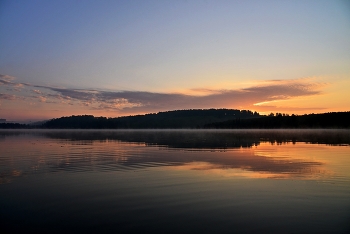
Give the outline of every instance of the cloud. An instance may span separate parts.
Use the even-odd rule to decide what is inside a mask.
[[[35,94],[39,94],[43,93],[39,90],[34,90],[36,89],[32,90],[32,92],[34,92]]]
[[[80,91],[69,89],[56,88],[46,87],[53,91],[57,91],[56,92],[61,94],[63,98],[64,97],[74,99],[82,101],[86,101],[93,100],[95,94],[93,93],[88,92],[88,90],[82,90]]]
[[[137,91],[109,91],[90,89],[79,89],[61,88],[23,83],[15,83],[13,77],[4,75],[0,75],[0,84],[7,86],[22,86],[28,88],[32,98],[39,100],[40,102],[76,105],[93,110],[116,111],[119,113],[145,113],[179,109],[234,108],[238,109],[255,107],[260,109],[267,108],[276,108],[270,104],[280,100],[285,100],[303,96],[320,95],[325,84],[319,84],[310,79],[280,80],[269,80],[247,88],[232,90],[195,89],[189,90],[189,94],[179,93],[168,93]],[[2,99],[11,100],[15,100],[4,94]]]
[[[282,81],[276,81],[276,83],[271,85],[265,86],[260,86],[247,88],[243,89],[243,90],[247,91],[256,95],[260,95],[261,98],[265,98],[266,100],[287,99],[293,97],[319,94],[320,92],[316,90],[315,91],[315,86],[314,84],[304,83],[298,83],[298,82],[290,84],[291,83],[286,83]]]
[[[8,75],[6,75],[0,74],[0,80],[5,80],[11,82],[9,81],[15,80],[15,77]]]
[[[15,79],[14,78],[10,76],[6,75],[4,75],[0,74],[0,85],[10,85],[12,84],[11,80]]]
[[[16,78],[8,75],[4,75],[0,74],[0,86],[3,85],[8,87],[12,87],[8,89],[11,91],[19,91],[23,88],[23,84],[19,83],[16,83],[12,81]]]
[[[14,100],[18,99],[18,97],[14,95],[6,94],[4,94],[0,93],[0,99],[9,100]]]

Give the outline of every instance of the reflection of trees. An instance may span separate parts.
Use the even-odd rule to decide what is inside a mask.
[[[144,143],[150,145],[160,145],[172,148],[215,149],[221,149],[245,147],[250,147],[261,144],[259,142],[267,142],[279,144],[290,142],[303,142],[319,144],[342,145],[350,145],[350,130],[302,130],[231,130],[226,131],[186,130],[143,130],[139,131],[135,130],[100,131],[102,130],[64,131],[39,131],[38,134],[42,134],[47,137],[57,139],[63,139],[71,141],[99,141],[112,140],[130,142]]]
[[[107,140],[129,142],[144,143],[148,145],[156,145],[174,148],[211,149],[224,149],[246,147],[250,147],[261,144],[259,142],[269,142],[273,144],[281,144],[289,142],[304,142],[318,144],[341,145],[350,145],[350,130],[334,130],[330,129],[310,130],[303,129],[287,130],[248,130],[243,130],[33,130],[11,131],[0,131],[0,140],[11,136],[28,135],[33,134],[38,136],[64,140],[81,144],[91,144],[94,142],[103,142]]]
[[[127,142],[144,143],[147,145],[153,145],[164,146],[172,148],[206,149],[221,149],[245,147],[251,147],[259,144],[259,140],[246,135],[233,135],[229,133],[219,132],[197,131],[87,131],[76,132],[72,131],[64,131],[60,132],[46,132],[45,135],[51,138],[66,139],[73,141],[92,141],[111,140]]]
[[[6,138],[0,143],[5,145],[7,140],[15,142],[21,134],[26,135],[26,141],[35,141],[36,144],[29,142],[24,146],[25,150],[18,150],[16,154],[9,151],[1,156],[0,166],[1,170],[0,177],[0,183],[4,183],[16,177],[36,173],[42,173],[60,171],[74,171],[72,172],[95,170],[125,170],[135,168],[143,168],[163,166],[182,166],[197,162],[203,162],[211,166],[202,169],[208,169],[239,168],[250,171],[262,173],[271,173],[277,175],[309,176],[315,173],[321,173],[322,163],[315,161],[307,161],[299,159],[274,158],[254,154],[249,150],[231,150],[229,149],[246,148],[257,146],[262,142],[269,142],[273,144],[280,144],[302,142],[350,145],[350,130],[245,130],[225,131],[207,131],[203,130],[183,131],[168,131],[164,130],[154,131],[106,131],[92,130],[76,131],[72,130],[48,131],[34,130],[36,131],[12,132],[0,132],[0,136]],[[174,150],[163,150],[167,147]],[[5,163],[12,161],[11,166]],[[149,146],[161,146],[159,147],[144,147]],[[132,143],[126,145],[122,142]],[[27,163],[22,163],[24,158]]]
[[[27,133],[27,131],[23,130],[0,130],[0,139],[4,139],[9,136],[17,136],[22,135]]]

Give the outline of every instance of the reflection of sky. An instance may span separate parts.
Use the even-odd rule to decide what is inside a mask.
[[[137,143],[122,142],[114,140],[84,140],[52,139],[41,136],[23,135],[7,136],[0,144],[2,150],[0,170],[2,183],[5,183],[18,176],[40,173],[65,171],[75,172],[98,171],[116,171],[139,170],[157,168],[164,170],[194,170],[199,172],[212,173],[228,176],[242,176],[252,178],[283,178],[306,179],[331,179],[334,175],[350,180],[349,168],[345,165],[350,165],[348,156],[350,152],[349,146],[333,146],[313,144],[307,144],[300,142],[294,143],[273,144],[265,142],[246,148],[242,147],[221,149],[169,148],[163,146],[147,145],[141,142]]]

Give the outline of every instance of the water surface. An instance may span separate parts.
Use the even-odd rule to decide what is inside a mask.
[[[65,233],[83,232],[88,233],[133,233],[137,232],[172,233],[350,233],[350,130],[146,130],[81,130],[29,130],[23,131],[0,131],[0,215],[1,229],[8,232]]]

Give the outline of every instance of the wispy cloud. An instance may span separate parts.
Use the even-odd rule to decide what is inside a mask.
[[[77,105],[92,110],[115,111],[121,114],[126,113],[143,113],[177,109],[206,108],[235,108],[239,109],[257,106],[262,106],[274,108],[273,103],[280,100],[286,100],[303,96],[320,95],[325,84],[319,84],[310,79],[280,80],[271,80],[260,83],[257,85],[241,89],[231,90],[195,89],[189,91],[190,94],[176,93],[165,93],[138,91],[110,91],[91,89],[79,89],[61,88],[24,83],[15,83],[13,77],[4,75],[0,75],[0,84],[3,86],[24,86],[23,95],[27,99],[35,99],[40,102],[47,103],[58,103],[70,105]],[[8,100],[16,100],[11,95],[4,93],[0,98]],[[199,91],[201,95],[191,92],[192,91]],[[30,92],[30,95],[24,94]],[[24,92],[27,88],[28,92]]]
[[[7,94],[0,93],[0,100],[17,100],[20,98],[15,95]]]
[[[12,85],[12,82],[10,82],[16,78],[13,77],[8,75],[4,75],[0,74],[0,85]]]

